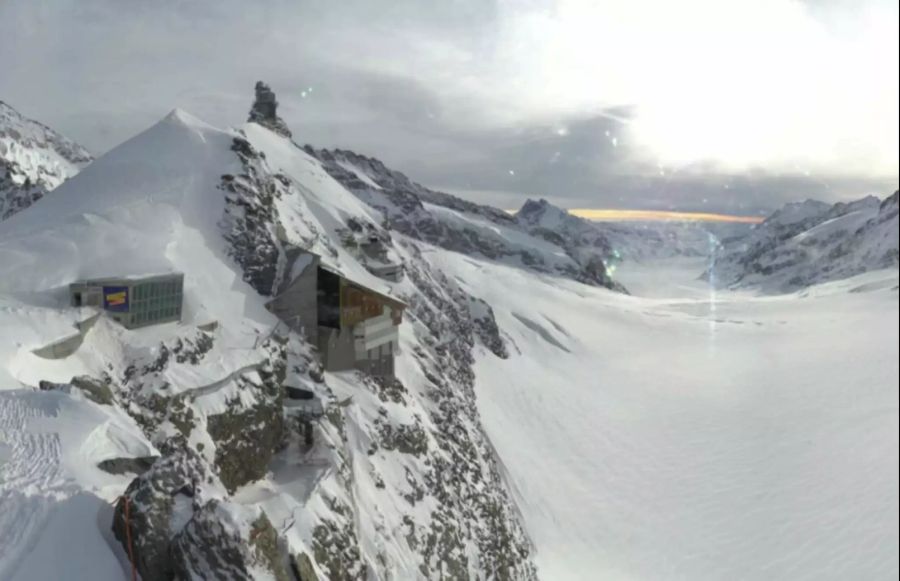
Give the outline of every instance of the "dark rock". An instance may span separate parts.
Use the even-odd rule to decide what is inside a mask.
[[[291,555],[291,568],[297,581],[319,581],[319,578],[315,571],[315,569],[311,559],[307,553],[301,553],[295,556]]]
[[[209,499],[222,496],[224,492],[222,484],[202,458],[193,450],[183,449],[167,457],[159,459],[151,468],[132,482],[117,502],[113,519],[113,532],[123,547],[126,554],[133,553],[135,566],[144,581],[171,581],[175,573],[175,567],[170,550],[171,537],[182,528],[186,510],[190,514]],[[129,536],[131,540],[131,547],[129,552]]]
[[[264,158],[249,142],[242,138],[234,138],[231,150],[237,154],[245,172],[231,179],[221,181],[219,188],[227,192],[224,220],[220,224],[225,231],[224,236],[230,244],[228,253],[242,267],[244,280],[263,296],[273,295],[278,287],[278,264],[285,259],[286,245],[279,242],[276,225],[281,220],[274,201],[289,192],[290,185],[276,179]]]
[[[417,423],[412,424],[403,424],[396,426],[389,424],[381,424],[379,428],[380,441],[381,447],[387,450],[395,450],[401,453],[419,456],[426,454],[428,450],[428,437],[426,431]]]
[[[239,400],[231,401],[227,413],[209,416],[207,428],[210,435],[216,443],[216,453],[215,462],[222,480],[228,490],[232,492],[240,486],[259,479],[266,474],[270,460],[281,442],[283,433],[283,397],[281,384],[276,376],[259,386],[240,378],[241,388],[254,391],[256,403],[250,407],[242,406]]]
[[[96,403],[103,405],[111,405],[114,400],[113,394],[109,386],[105,383],[101,381],[93,379],[88,376],[80,376],[71,378],[71,384],[85,393],[85,396]]]
[[[265,127],[278,134],[288,138],[293,137],[286,124],[277,114],[278,103],[275,94],[268,85],[259,80],[255,86],[255,100],[251,108],[248,121],[256,123]]]
[[[507,359],[509,355],[505,342],[501,336],[492,308],[483,300],[472,297],[470,297],[470,312],[472,317],[473,329],[479,339],[493,354],[502,359]]]
[[[314,398],[314,393],[309,390],[301,388],[289,386],[285,386],[285,390],[286,394],[289,399],[302,400],[310,400]]]
[[[111,405],[114,400],[112,392],[109,386],[105,383],[101,381],[93,379],[87,376],[74,377],[69,383],[57,383],[44,380],[39,380],[39,389],[43,391],[60,391],[66,393],[70,393],[73,387],[82,391],[87,399],[101,405]]]
[[[251,571],[262,569],[277,581],[289,581],[290,577],[279,554],[277,533],[264,513],[258,509],[259,515],[253,522],[249,531],[244,531],[235,513],[248,512],[255,509],[226,504],[214,499],[202,506],[173,540],[171,550],[175,579],[207,579],[240,581],[253,578]]]
[[[51,382],[46,380],[40,380],[38,386],[41,391],[60,391],[67,392],[70,390],[71,386],[68,384]]]
[[[124,458],[114,458],[101,461],[97,466],[102,470],[108,473],[118,475],[130,473],[140,475],[151,468],[158,458],[157,456],[144,456],[146,457]]]

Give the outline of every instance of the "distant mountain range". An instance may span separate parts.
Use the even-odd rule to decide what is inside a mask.
[[[9,105],[0,100],[0,221],[29,206],[79,171],[93,160],[92,156],[85,148],[38,122],[24,117]]]
[[[814,284],[853,276],[867,271],[898,266],[898,191],[882,201],[872,196],[849,203],[828,204],[811,200],[788,204],[753,229],[748,236],[726,243],[717,259],[715,267],[705,274],[719,285],[733,287],[753,287],[772,292],[788,292]]]

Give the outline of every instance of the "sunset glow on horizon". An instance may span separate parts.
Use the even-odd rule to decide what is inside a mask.
[[[695,221],[755,224],[761,223],[765,218],[761,216],[736,215],[713,213],[646,210],[596,209],[568,209],[570,214],[587,219],[597,221]]]
[[[727,214],[696,212],[687,212],[652,210],[595,209],[583,208],[567,209],[568,214],[594,221],[688,221],[757,224],[762,222],[766,219],[761,216],[735,215]],[[507,210],[514,215],[516,210]]]

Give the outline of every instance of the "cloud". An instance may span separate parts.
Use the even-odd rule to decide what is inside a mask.
[[[176,105],[222,127],[245,120],[254,81],[264,79],[278,92],[282,112],[298,140],[320,146],[352,148],[381,159],[427,184],[467,192],[488,201],[542,195],[569,207],[621,207],[752,213],[798,196],[833,198],[891,191],[897,182],[897,6],[892,2],[765,0],[749,3],[716,0],[652,1],[616,0],[456,0],[450,3],[409,0],[283,0],[192,2],[177,0],[4,0],[0,5],[0,98],[101,152],[157,121]]]

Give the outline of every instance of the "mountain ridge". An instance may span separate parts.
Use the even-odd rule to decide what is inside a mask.
[[[717,257],[715,267],[704,274],[722,286],[758,288],[767,291],[790,292],[818,283],[841,279],[868,271],[898,266],[898,191],[882,200],[869,196],[850,202],[839,202],[832,205],[812,200],[785,205],[752,230],[747,237],[726,244]]]
[[[0,99],[0,221],[5,219],[25,209],[79,171],[94,159],[86,149],[40,122],[25,117]]]

